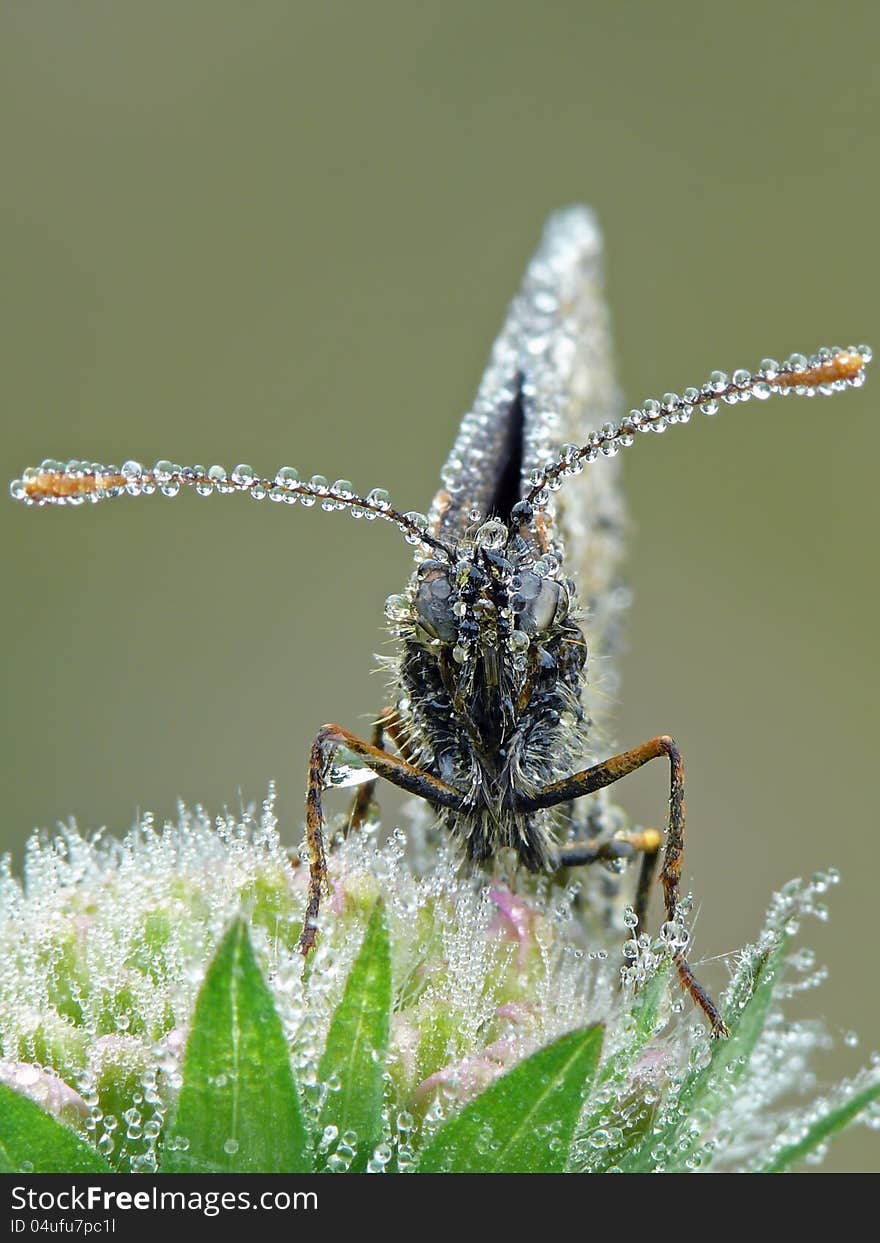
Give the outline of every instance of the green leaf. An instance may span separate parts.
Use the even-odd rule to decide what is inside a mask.
[[[699,1146],[706,1125],[731,1098],[735,1087],[747,1069],[750,1057],[764,1028],[769,1008],[782,975],[788,939],[783,936],[743,965],[730,985],[724,1017],[731,1035],[713,1041],[707,1063],[687,1074],[665,1117],[661,1117],[641,1146],[621,1164],[625,1172],[647,1172],[655,1168],[658,1152],[666,1154],[663,1160],[666,1172],[688,1171],[687,1160]],[[695,1119],[700,1119],[704,1125],[693,1128]]]
[[[113,1172],[101,1155],[74,1132],[47,1113],[33,1101],[4,1084],[0,1084],[0,1171],[8,1173],[30,1172],[39,1173],[85,1173],[104,1174]]]
[[[419,1164],[419,1172],[562,1172],[565,1167],[574,1129],[597,1070],[603,1035],[601,1025],[574,1031],[529,1057],[489,1086],[486,1090],[440,1128],[428,1146]]]
[[[183,1082],[177,1112],[165,1149],[162,1172],[304,1172],[312,1167],[298,1096],[290,1068],[288,1048],[274,1003],[254,956],[245,921],[236,919],[214,956],[199,994],[184,1061]]]
[[[603,1102],[580,1119],[571,1152],[573,1171],[602,1172],[610,1166],[616,1165],[639,1144],[653,1118],[655,1110],[653,1105],[640,1108],[636,1099],[623,1096],[625,1086],[632,1076],[635,1064],[657,1029],[661,1003],[668,993],[673,960],[669,959],[659,966],[653,975],[635,996],[629,1013],[627,1035],[621,1047],[608,1059],[598,1075],[597,1087],[612,1083],[617,1090],[610,1100]],[[589,1143],[590,1136],[613,1127],[622,1133],[619,1144],[596,1147]],[[618,1114],[623,1102],[628,1106],[625,1124]]]
[[[783,937],[771,948],[762,953],[742,977],[734,979],[724,1017],[730,1033],[729,1037],[713,1040],[709,1065],[688,1077],[680,1097],[680,1103],[689,1108],[699,1105],[706,1109],[723,1103],[731,1096],[731,1089],[741,1078],[765,1025],[771,1002],[782,975],[789,940]]]
[[[818,1116],[801,1139],[782,1148],[761,1171],[767,1173],[784,1172],[799,1162],[851,1122],[865,1109],[880,1098],[880,1081],[877,1081],[843,1101],[831,1106]]]
[[[608,1062],[599,1077],[600,1085],[610,1081],[617,1083],[624,1081],[632,1065],[640,1055],[645,1045],[653,1036],[658,1023],[661,1002],[668,992],[673,962],[669,959],[661,964],[635,997],[629,1015],[631,1025],[628,1037],[620,1050]]]
[[[382,1135],[383,1076],[389,1039],[391,1003],[392,999],[390,949],[381,902],[376,902],[359,954],[348,977],[342,999],[333,1017],[317,1073],[323,1083],[339,1084],[338,1090],[329,1090],[320,1112],[319,1125],[321,1129],[331,1124],[337,1127],[341,1138],[348,1130],[356,1135],[356,1156],[351,1165],[351,1171],[365,1171],[369,1157]]]

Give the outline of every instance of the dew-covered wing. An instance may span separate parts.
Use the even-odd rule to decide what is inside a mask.
[[[472,409],[465,417],[442,474],[442,488],[432,505],[431,522],[437,536],[455,543],[469,524],[472,509],[506,518],[512,504],[529,492],[529,472],[553,457],[564,443],[584,444],[588,433],[619,415],[607,309],[604,303],[601,236],[594,215],[586,208],[576,206],[552,215],[493,348]],[[576,582],[591,654],[587,705],[598,726],[616,692],[612,662],[626,593],[619,581],[624,519],[616,460],[604,459],[586,467],[580,477],[568,479],[539,517],[540,544],[562,558],[566,574]]]

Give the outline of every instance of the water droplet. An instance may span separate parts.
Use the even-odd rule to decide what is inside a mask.
[[[126,481],[126,491],[133,495],[138,495],[141,490],[143,468],[141,464],[131,460],[129,460],[123,463],[120,472]]]
[[[257,477],[253,467],[247,464],[238,464],[232,472],[231,479],[235,486],[241,489],[249,488],[253,484]]]
[[[728,376],[725,372],[716,370],[711,373],[709,379],[707,386],[711,392],[718,394],[722,393],[728,386],[730,382]]]
[[[208,468],[207,477],[213,487],[221,494],[227,494],[235,490],[228,477],[225,468],[218,464],[213,464]]]
[[[379,488],[373,488],[368,493],[365,499],[370,505],[381,510],[386,510],[390,508],[390,495],[385,489]]]
[[[300,482],[300,477],[298,471],[292,467],[286,466],[282,466],[276,473],[275,478],[275,482],[278,487],[284,490],[296,488]]]
[[[505,523],[497,519],[490,519],[480,526],[474,536],[474,542],[478,547],[487,548],[491,550],[499,550],[505,547],[508,535],[508,530]]]
[[[392,622],[402,622],[408,620],[411,615],[411,609],[408,597],[402,594],[392,594],[386,599],[384,609],[385,615],[388,620]]]

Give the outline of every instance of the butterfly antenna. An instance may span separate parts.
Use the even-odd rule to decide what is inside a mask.
[[[77,505],[96,502],[124,495],[137,496],[159,493],[171,498],[188,486],[200,495],[246,493],[258,501],[266,498],[280,503],[301,505],[308,508],[318,505],[325,511],[347,510],[355,517],[370,520],[382,519],[396,525],[411,545],[427,545],[451,561],[453,552],[429,532],[427,516],[413,511],[404,513],[392,507],[388,493],[384,489],[374,488],[364,496],[356,494],[347,480],[338,480],[331,485],[323,476],[315,475],[305,482],[292,467],[282,467],[272,479],[263,478],[248,465],[239,465],[230,474],[221,466],[181,466],[162,460],[150,468],[129,460],[120,467],[84,461],[60,462],[46,459],[39,467],[29,467],[10,486],[11,497],[30,505]]]
[[[638,433],[662,432],[674,424],[687,423],[695,410],[714,416],[722,403],[732,405],[754,399],[764,400],[776,394],[805,396],[828,395],[862,385],[872,353],[867,345],[857,347],[821,349],[810,357],[795,354],[782,364],[766,358],[757,372],[738,370],[731,376],[719,371],[713,372],[704,386],[686,388],[682,395],[667,393],[661,402],[651,398],[616,424],[606,423],[600,431],[592,433],[584,445],[564,444],[557,458],[532,472],[529,479],[531,489],[524,499],[529,505],[539,508],[548,502],[548,492],[557,490],[567,476],[580,473],[585,465],[602,456],[614,456],[621,449],[633,444]]]

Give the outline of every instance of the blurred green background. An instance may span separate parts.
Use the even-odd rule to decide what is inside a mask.
[[[880,11],[876,5],[576,3],[61,3],[5,1],[0,10],[3,472],[8,479],[44,456],[282,464],[388,487],[402,508],[425,508],[510,296],[550,209],[582,199],[601,213],[622,387],[632,401],[793,350],[879,338],[877,224]],[[857,1051],[841,1047],[829,1069],[852,1071],[880,1041],[880,1004],[873,944],[876,880],[877,374],[864,389],[831,402],[753,405],[646,442],[622,460],[634,528],[629,574],[635,590],[618,737],[628,746],[662,730],[676,735],[688,762],[690,835],[686,873],[699,902],[698,957],[722,956],[754,935],[771,890],[790,877],[836,863],[845,881],[833,895],[831,924],[806,929],[832,977],[802,1008],[863,1035]],[[403,583],[411,552],[390,528],[352,523],[346,516],[190,496],[63,513],[2,505],[5,683],[2,844],[17,856],[30,829],[74,814],[83,827],[125,829],[139,808],[172,816],[178,796],[217,808],[260,797],[275,776],[286,837],[299,840],[307,744],[325,720],[363,728],[383,696],[370,653],[382,649],[382,601]],[[623,800],[640,819],[656,823],[666,800],[662,775],[652,770],[631,780]],[[878,1137],[859,1130],[836,1146],[826,1169],[876,1169]]]

